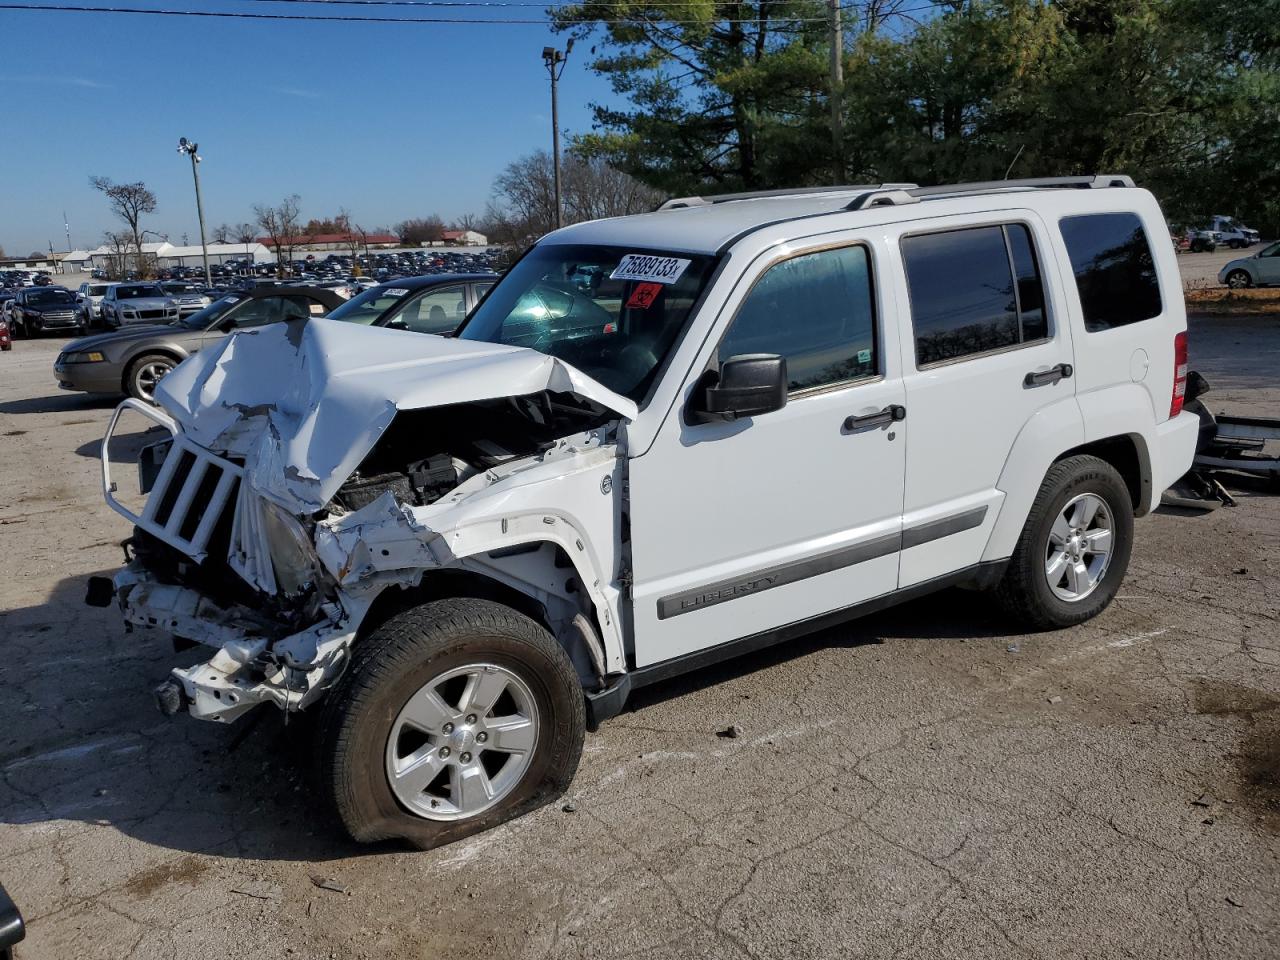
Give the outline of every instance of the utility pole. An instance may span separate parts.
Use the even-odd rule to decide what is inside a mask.
[[[198,144],[189,141],[183,136],[179,141],[178,152],[189,156],[191,161],[196,199],[201,242],[204,273],[207,286],[212,286],[208,257],[205,228],[199,179],[197,166],[201,159],[198,154]]]
[[[829,0],[831,15],[831,53],[830,80],[831,126],[834,154],[834,184],[841,185],[845,179],[842,126],[843,56],[843,44],[840,0]]]
[[[560,145],[560,134],[558,122],[558,82],[573,46],[574,41],[571,37],[566,44],[566,49],[562,52],[552,47],[544,47],[542,55],[551,79],[551,92],[553,139],[554,200],[555,210],[555,225],[557,229],[563,226],[563,210],[561,180]]]
[[[72,250],[69,223],[65,210],[63,214],[64,218],[64,228],[66,236],[68,254]]]

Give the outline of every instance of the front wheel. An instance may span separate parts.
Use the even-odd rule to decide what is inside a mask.
[[[351,665],[325,701],[319,733],[321,781],[346,831],[358,842],[400,837],[425,850],[469,836],[549,803],[566,789],[579,765],[586,723],[582,687],[566,652],[543,627],[511,608],[483,599],[448,599],[423,604],[388,620],[355,648]]]
[[[1235,289],[1242,289],[1250,287],[1252,283],[1250,275],[1245,270],[1236,270],[1229,273],[1226,279],[1228,287]]]
[[[130,397],[155,404],[154,391],[161,379],[174,369],[176,362],[172,357],[161,354],[149,354],[139,358],[130,365],[125,384],[125,391]]]
[[[1081,454],[1058,462],[1052,467],[1043,482],[997,592],[1002,605],[1016,620],[1033,629],[1062,628],[1083,622],[1099,614],[1113,599],[1126,572],[1132,547],[1133,505],[1124,481],[1112,465],[1096,457]]]

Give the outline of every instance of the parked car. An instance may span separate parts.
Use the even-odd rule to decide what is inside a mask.
[[[64,332],[83,333],[87,328],[80,306],[75,295],[65,288],[54,286],[33,286],[19,289],[7,308],[12,336],[35,337],[48,332]]]
[[[322,315],[345,302],[331,291],[314,288],[263,287],[222,297],[198,313],[166,325],[141,326],[93,336],[69,343],[54,362],[54,373],[61,389],[125,395],[151,403],[156,384],[192,353],[222,340],[232,332],[254,329],[281,321]]]
[[[1173,242],[1177,250],[1195,253],[1202,252],[1213,252],[1217,246],[1216,236],[1212,231],[1201,229],[1188,228],[1172,235]]]
[[[438,274],[427,276],[404,278],[374,287],[354,297],[332,312],[330,318],[369,326],[387,326],[421,333],[442,334],[451,332],[459,326],[467,314],[497,280],[490,274]]]
[[[177,302],[180,319],[195,314],[211,304],[213,299],[192,284],[180,281],[166,281],[159,284],[165,294]]]
[[[1280,241],[1272,243],[1250,256],[1229,261],[1220,271],[1218,276],[1219,282],[1236,289],[1260,286],[1280,284]]]
[[[82,282],[77,290],[87,328],[102,326],[102,313],[101,304],[109,285],[105,283],[89,282]]]
[[[109,284],[99,304],[104,325],[110,329],[118,329],[125,326],[144,324],[168,323],[179,319],[179,309],[176,299],[166,294],[160,285],[154,282],[127,282]]]
[[[1216,215],[1211,218],[1208,228],[1217,234],[1218,243],[1223,244],[1233,249],[1241,249],[1252,245],[1260,240],[1259,232],[1240,223],[1230,216]]]
[[[0,315],[0,351],[10,351],[12,348],[12,340],[8,324],[8,320],[4,317]]]
[[[164,413],[137,405],[173,435],[143,452],[141,513],[116,498],[109,426],[102,469],[107,502],[134,525],[129,565],[110,580],[91,581],[91,600],[213,648],[211,660],[175,669],[156,694],[163,710],[226,723],[261,705],[317,712],[322,796],[359,841],[401,836],[424,848],[456,840],[548,803],[572,781],[587,730],[621,710],[632,689],[953,585],[988,588],[1021,629],[1062,629],[1090,620],[1116,597],[1129,562],[1135,523],[1191,465],[1200,423],[1182,408],[1187,372],[1186,318],[1178,267],[1156,199],[1123,176],[1104,176],[918,188],[903,185],[673,200],[655,213],[578,224],[546,235],[491,290],[453,337],[425,336],[327,319],[271,326],[212,345],[169,374],[155,393]]]

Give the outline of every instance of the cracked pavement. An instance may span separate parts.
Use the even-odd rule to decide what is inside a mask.
[[[630,710],[589,737],[566,813],[560,802],[477,838],[427,853],[349,844],[316,811],[308,779],[308,723],[263,711],[228,728],[159,716],[149,690],[173,665],[194,662],[199,652],[175,655],[165,635],[124,631],[116,612],[82,605],[86,577],[115,570],[128,526],[101,501],[97,446],[114,401],[57,392],[50,368],[61,341],[42,339],[0,356],[0,624],[0,877],[29,920],[20,960],[293,956],[309,958],[934,957],[1275,958],[1280,940],[1280,652],[1280,498],[1262,484],[1231,484],[1240,506],[1197,515],[1162,511],[1140,522],[1128,581],[1107,613],[1078,629],[1016,636],[981,594],[952,591],[640,693]],[[1211,409],[1280,417],[1280,317],[1193,320],[1191,361],[1212,383]],[[714,734],[732,723],[742,730],[733,740]]]

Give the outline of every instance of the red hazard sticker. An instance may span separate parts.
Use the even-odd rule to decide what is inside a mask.
[[[662,289],[662,284],[649,282],[643,282],[636,285],[626,304],[627,309],[646,309],[650,307]]]

